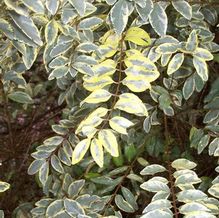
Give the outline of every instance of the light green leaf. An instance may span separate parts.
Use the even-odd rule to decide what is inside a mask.
[[[197,147],[198,151],[198,154],[201,154],[203,150],[207,147],[208,143],[209,143],[210,137],[209,135],[204,135],[201,139],[198,144],[198,149]]]
[[[208,193],[217,198],[219,198],[219,183],[214,184],[213,187],[212,185],[208,191]]]
[[[182,53],[178,53],[176,54],[175,54],[169,63],[167,71],[167,74],[170,75],[172,74],[180,68],[184,60],[184,54]]]
[[[46,7],[51,14],[54,15],[55,15],[58,9],[60,1],[59,3],[59,0],[46,0]]]
[[[118,132],[122,134],[127,134],[127,130],[126,129],[135,124],[133,123],[127,119],[123,117],[117,116],[116,116],[114,117],[109,120],[109,124],[111,128]]]
[[[109,100],[111,96],[111,95],[112,94],[107,91],[103,89],[99,89],[94,91],[91,94],[81,102],[81,106],[84,103],[96,104],[98,103],[105,102]]]
[[[177,170],[192,169],[196,167],[197,165],[197,164],[193,162],[183,158],[179,159],[178,159],[172,162],[171,166]]]
[[[21,91],[15,91],[15,92],[8,94],[8,98],[16,102],[26,104],[31,104],[33,103],[33,99],[26,93]]]
[[[28,173],[29,175],[33,175],[37,173],[40,169],[43,164],[45,163],[45,159],[41,159],[37,160],[34,160],[30,165],[28,169]]]
[[[199,201],[207,199],[207,195],[201,191],[200,190],[190,189],[189,190],[185,190],[178,193],[177,196],[178,201],[186,203],[189,203],[195,201]]]
[[[101,140],[95,139],[93,139],[91,143],[90,149],[91,153],[92,156],[94,160],[98,165],[99,167],[103,167],[104,162],[104,158],[103,147],[100,141]]]
[[[173,216],[173,215],[165,211],[157,209],[158,210],[151,211],[148,213],[140,217],[143,218],[172,218]]]
[[[208,79],[208,68],[206,63],[205,60],[195,56],[193,58],[193,64],[196,70],[197,74],[201,77],[203,81],[207,81]]]
[[[192,203],[188,203],[184,205],[179,208],[181,214],[187,214],[198,211],[207,211],[211,212],[210,211],[207,207],[200,203],[196,202],[190,202]]]
[[[152,164],[152,165],[147,166],[139,173],[142,175],[153,175],[157,173],[164,172],[166,171],[166,168],[160,165],[156,164]]]
[[[153,9],[153,1],[151,0],[146,0],[142,1],[143,3],[144,4],[140,6],[139,4],[137,5],[136,6],[136,10],[143,21],[147,21],[148,18]]]
[[[147,213],[151,211],[158,210],[156,209],[163,210],[172,208],[171,202],[169,200],[165,199],[160,199],[158,200],[152,201],[152,202],[148,204],[146,208],[144,209],[143,213]]]
[[[72,163],[73,165],[81,161],[89,148],[90,144],[90,139],[85,139],[81,141],[76,145],[72,155]]]
[[[149,20],[151,25],[155,31],[158,35],[163,36],[165,35],[167,30],[168,20],[165,10],[159,3],[155,3],[154,6],[153,10],[149,16]]]
[[[58,200],[53,201],[47,208],[46,211],[46,217],[50,218],[55,217],[55,215],[61,211],[64,207],[64,204],[62,199]]]
[[[170,190],[168,186],[164,183],[160,181],[147,181],[140,185],[141,188],[150,192],[157,192],[162,191],[168,193],[170,192]]]
[[[138,116],[147,116],[148,114],[146,107],[143,103],[140,98],[132,93],[124,93],[119,96],[119,99],[115,105],[115,108],[122,110],[128,113],[134,114]],[[135,102],[135,104],[132,103]]]
[[[86,9],[86,4],[85,0],[68,0],[71,5],[72,3],[72,5],[76,10],[80,16],[84,16]]]
[[[114,157],[118,157],[119,156],[119,152],[117,140],[115,136],[112,131],[113,130],[107,129],[103,129],[105,130],[100,130],[98,134],[98,138],[100,142],[107,151],[108,152]]]
[[[192,76],[191,76],[187,78],[183,86],[183,95],[186,100],[188,100],[191,96],[195,90],[195,82]]]
[[[192,8],[188,2],[184,0],[174,0],[176,1],[172,1],[172,4],[175,9],[182,15],[186,18],[186,19],[191,20],[192,16]]]
[[[138,205],[136,201],[135,197],[131,191],[125,187],[122,187],[121,190],[124,197],[127,202],[136,210],[138,210]]]
[[[26,45],[25,46],[25,51],[22,57],[24,63],[27,69],[30,69],[36,60],[38,54],[38,50],[37,48]]]
[[[10,188],[10,184],[9,184],[5,182],[0,181],[0,193],[4,192]]]
[[[44,186],[48,178],[49,172],[49,166],[48,162],[45,162],[41,167],[39,171],[39,179],[43,186]]]

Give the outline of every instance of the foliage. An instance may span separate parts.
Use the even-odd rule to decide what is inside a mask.
[[[0,184],[0,192],[7,190],[11,182],[11,187],[3,196],[2,204],[8,217],[79,217],[114,217],[177,218],[214,218],[219,216],[219,181],[217,161],[219,154],[219,123],[218,34],[218,23],[219,5],[217,0],[203,1],[189,1],[181,0],[167,1],[133,0],[4,0],[0,2],[0,103],[2,107],[0,115],[0,131],[3,136],[1,150],[4,171],[3,180]],[[22,171],[26,167],[29,175],[33,175],[36,187],[31,195],[27,188],[27,198],[17,199],[19,203],[13,213],[4,206],[7,192],[17,194],[17,179]],[[145,191],[156,193],[153,197]]]

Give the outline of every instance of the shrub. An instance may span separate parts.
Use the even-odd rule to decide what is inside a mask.
[[[202,0],[192,1],[178,0],[168,1],[134,0],[5,0],[0,3],[0,20],[0,84],[1,98],[0,130],[3,137],[1,151],[2,156],[3,180],[0,184],[0,192],[5,191],[11,183],[11,188],[3,194],[2,206],[8,217],[12,217],[12,209],[5,206],[4,199],[16,195],[13,216],[40,218],[101,217],[184,218],[216,218],[219,214],[219,182],[217,160],[219,153],[219,91],[218,64],[219,60],[218,29],[219,4],[217,0],[208,1]],[[35,186],[30,179],[27,183],[24,171],[28,167],[28,175],[34,175]]]

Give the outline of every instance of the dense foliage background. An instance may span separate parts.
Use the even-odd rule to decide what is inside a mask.
[[[219,147],[219,19],[219,0],[175,0],[171,1],[147,0],[1,0],[0,5],[0,165],[1,172],[0,193],[0,217],[32,218],[109,217],[177,218],[212,218],[219,217],[219,169],[218,165]]]

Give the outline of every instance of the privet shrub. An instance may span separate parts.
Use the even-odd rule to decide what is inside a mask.
[[[39,128],[37,133],[33,131],[36,126],[34,118],[40,105],[46,110],[42,99],[46,97],[51,108],[59,107],[62,111],[61,116],[49,119],[42,117],[44,122],[49,123],[53,131],[34,142],[26,140],[30,144],[24,149],[26,154],[33,153],[22,162],[18,162],[22,165],[29,164],[28,175],[34,175],[39,190],[43,190],[42,197],[29,202],[19,201],[17,209],[13,213],[14,217],[52,218],[125,217],[160,218],[219,218],[219,182],[217,162],[219,154],[219,80],[218,76],[219,48],[217,36],[219,7],[219,0],[175,0],[171,1],[147,0],[1,0],[0,5],[0,90],[1,94],[0,101],[4,118],[0,125],[7,137],[9,150],[15,147],[17,125],[27,125],[26,131],[21,132],[22,137],[28,137],[28,134],[39,134],[44,130]],[[10,179],[2,175],[3,180],[0,184],[1,192],[9,188]],[[22,113],[26,115],[19,118]]]

